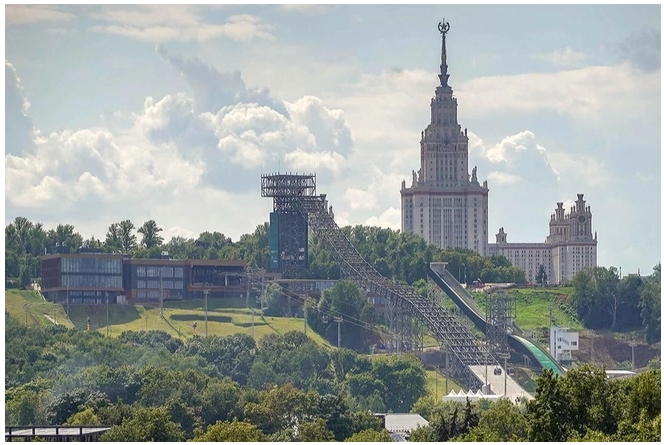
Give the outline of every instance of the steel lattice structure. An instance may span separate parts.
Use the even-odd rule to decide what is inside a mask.
[[[416,349],[420,337],[417,327],[417,322],[427,327],[432,335],[451,352],[452,366],[451,377],[460,382],[470,389],[480,389],[483,382],[472,373],[468,366],[485,364],[488,358],[490,365],[499,363],[475,337],[473,333],[456,317],[442,307],[432,298],[418,294],[411,287],[396,283],[382,276],[368,263],[364,260],[337,224],[327,207],[326,195],[315,195],[315,175],[292,175],[276,174],[262,176],[262,196],[275,198],[274,208],[296,210],[308,220],[309,229],[315,233],[337,263],[344,278],[356,282],[361,289],[383,297],[389,302],[386,311],[386,320],[393,335],[392,341],[397,351]]]
[[[508,329],[513,331],[514,321],[516,314],[516,304],[515,299],[502,292],[497,292],[493,293],[487,293],[486,298],[486,312],[487,330],[486,334],[488,342],[493,346],[494,352],[500,355],[508,352]]]

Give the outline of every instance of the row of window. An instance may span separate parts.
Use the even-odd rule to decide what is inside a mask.
[[[61,269],[63,273],[97,273],[122,274],[122,259],[102,258],[92,258],[62,258]]]
[[[152,278],[156,277],[169,278],[183,278],[184,274],[184,267],[149,267],[139,266],[136,270],[136,275],[140,277],[148,277]]]
[[[123,288],[122,276],[86,275],[62,275],[62,287],[84,287],[107,288]]]
[[[137,288],[142,289],[148,288],[151,289],[160,289],[160,280],[137,280]],[[161,287],[164,289],[183,289],[184,285],[183,281],[161,280]]]

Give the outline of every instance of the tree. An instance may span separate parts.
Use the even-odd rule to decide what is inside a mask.
[[[110,430],[104,433],[101,437],[101,441],[114,442],[180,442],[185,440],[184,434],[179,425],[173,422],[165,408],[149,408],[139,407],[134,412],[132,417],[123,421],[120,425],[113,426]]]
[[[264,314],[270,316],[279,316],[283,315],[284,311],[283,298],[281,290],[281,286],[275,283],[270,283],[265,289],[264,295],[261,297],[263,310]]]
[[[536,283],[541,287],[545,287],[547,284],[547,276],[544,265],[540,263],[538,272],[536,276]]]
[[[160,246],[163,242],[163,237],[158,234],[164,230],[162,228],[157,226],[156,222],[153,220],[148,220],[136,231],[143,236],[142,238],[141,245],[147,249],[149,249],[156,246]]]
[[[256,426],[246,422],[240,422],[235,419],[231,422],[227,421],[218,421],[213,425],[209,426],[204,434],[200,434],[195,437],[194,442],[258,442],[267,441],[267,438]]]
[[[239,407],[240,389],[239,385],[228,378],[220,382],[215,382],[208,385],[201,395],[202,403],[202,417],[206,425],[219,421],[231,420],[236,417],[240,417],[242,413]]]
[[[354,434],[345,440],[343,442],[392,442],[394,441],[388,432],[384,429],[380,431],[377,431],[373,429],[367,429]]]
[[[430,424],[425,426],[421,426],[412,431],[408,441],[411,442],[437,442],[437,435],[434,429]]]
[[[133,233],[135,226],[131,220],[124,220],[119,223],[120,235],[122,249],[125,254],[131,253],[137,246],[136,237]]]
[[[661,335],[661,263],[655,266],[653,275],[645,279],[643,285],[639,299],[639,307],[643,325],[646,329],[646,340],[652,344],[660,341]]]
[[[527,404],[528,440],[539,442],[565,442],[570,433],[569,420],[570,413],[567,407],[567,401],[564,395],[560,382],[560,378],[555,375],[551,370],[545,369],[537,379],[536,394],[534,400],[528,401]]]
[[[111,250],[118,250],[123,247],[122,240],[122,232],[119,223],[112,223],[109,227],[107,231],[105,241],[104,243],[107,248]]]
[[[318,317],[327,323],[317,323],[311,326],[316,329],[330,342],[336,344],[338,335],[338,328],[334,321],[334,317],[345,317],[347,321],[341,325],[341,346],[357,350],[367,350],[370,343],[372,332],[363,325],[375,322],[375,310],[365,297],[361,295],[358,286],[354,282],[341,280],[337,282],[333,287],[324,291],[318,304]]]
[[[409,412],[413,404],[426,393],[426,376],[424,368],[421,362],[414,355],[402,355],[398,356],[392,355],[390,356],[378,356],[372,362],[372,366],[371,375],[376,379],[382,382],[386,389],[382,394],[383,399],[388,410],[396,412]]]
[[[98,425],[100,424],[99,418],[97,416],[94,412],[92,408],[87,408],[71,416],[70,416],[65,425],[77,426]]]
[[[319,418],[314,421],[304,422],[298,426],[298,440],[301,442],[325,442],[334,441],[335,437],[333,433],[326,426],[327,422],[323,419]]]

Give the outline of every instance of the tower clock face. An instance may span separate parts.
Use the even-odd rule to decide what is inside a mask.
[[[450,142],[449,138],[447,137],[445,137],[443,141],[445,146],[448,146]]]
[[[582,215],[578,217],[579,224],[580,223],[584,223],[586,220],[585,216]]]

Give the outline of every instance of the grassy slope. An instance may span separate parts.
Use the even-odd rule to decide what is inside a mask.
[[[442,374],[438,374],[437,381],[437,392],[436,389],[436,371],[432,370],[426,370],[426,374],[427,382],[426,382],[428,394],[436,400],[441,400],[444,395],[446,395],[445,390],[446,377]],[[450,379],[447,384],[448,384],[448,392],[453,390],[457,392],[462,388],[452,380]],[[435,398],[437,393],[437,399]]]
[[[577,330],[581,330],[582,326],[577,320],[569,316],[562,311],[560,306],[572,292],[572,288],[566,287],[559,288],[537,289],[532,288],[516,289],[509,290],[509,294],[515,297],[516,301],[516,322],[521,329],[528,330],[546,328],[550,326],[549,313],[549,309],[552,304],[553,324],[566,327]],[[475,293],[475,300],[481,309],[485,309],[485,294],[481,293]]]
[[[47,315],[59,323],[69,327],[73,326],[68,318],[62,305],[47,302],[35,291],[29,291],[13,289],[8,289],[5,293],[5,310],[21,322],[25,322],[26,318],[26,303],[27,305],[28,324],[32,326],[40,325],[45,326],[53,323],[44,316]]]
[[[159,308],[140,305],[108,305],[108,327],[111,335],[116,336],[125,331],[154,330],[163,330],[175,337],[185,338],[205,334],[205,318],[202,301],[167,303],[164,308],[164,318],[161,318]],[[105,333],[107,328],[106,305],[71,305],[68,318],[63,305],[45,302],[35,291],[6,290],[5,307],[10,314],[19,320],[25,320],[25,303],[28,302],[28,323],[32,325],[38,324],[47,325],[51,323],[43,314],[47,314],[66,326],[87,329],[87,318],[90,318],[91,329]],[[208,334],[221,336],[242,333],[252,335],[252,318],[250,309],[239,307],[244,301],[208,299]],[[262,318],[256,313],[254,317],[254,331],[256,340],[270,333],[283,334],[292,330],[304,330],[303,319],[273,317]],[[308,328],[307,335],[319,344],[329,344],[321,337]],[[194,331],[194,322],[198,325]]]

